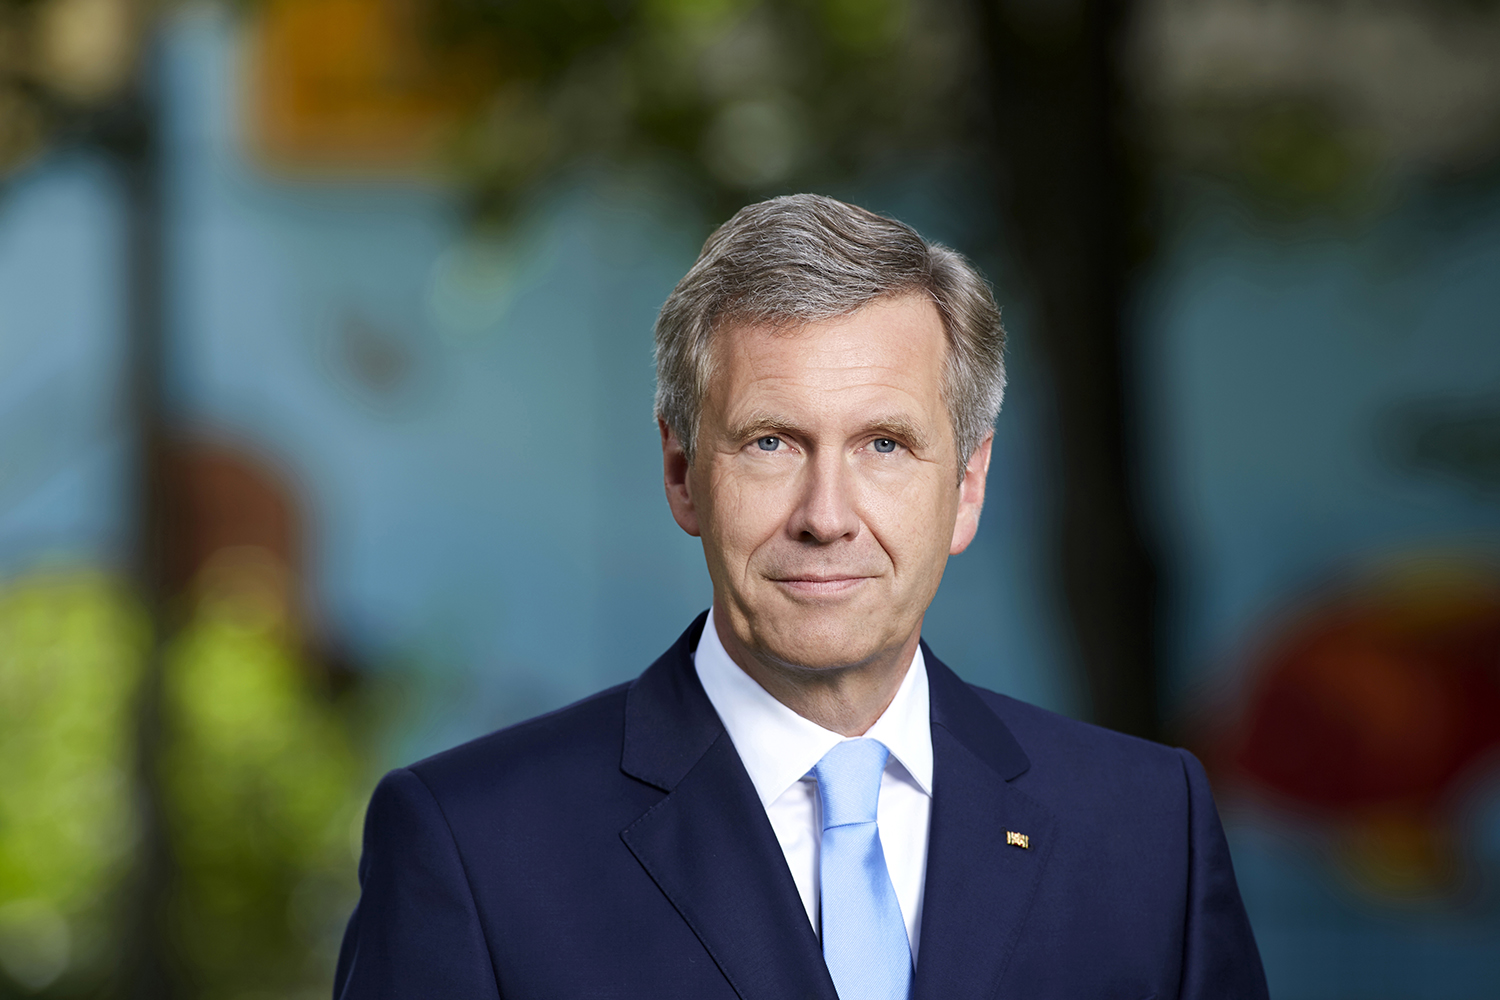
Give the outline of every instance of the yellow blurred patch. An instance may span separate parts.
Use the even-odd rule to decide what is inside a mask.
[[[418,4],[404,0],[268,0],[261,7],[248,38],[247,83],[252,148],[270,166],[299,172],[358,173],[406,175],[428,173],[436,167],[439,148],[461,117],[488,89],[493,77],[480,61],[443,50],[432,44]]]

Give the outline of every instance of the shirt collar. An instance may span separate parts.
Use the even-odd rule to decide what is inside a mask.
[[[694,658],[695,668],[703,687],[732,740],[764,806],[768,806],[805,775],[831,748],[846,738],[802,717],[773,697],[731,659],[717,635],[713,613],[709,613]],[[933,762],[928,679],[920,646],[891,704],[864,735],[880,741],[926,795],[931,795]]]

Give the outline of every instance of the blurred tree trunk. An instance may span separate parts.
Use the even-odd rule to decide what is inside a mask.
[[[102,115],[98,136],[119,170],[126,204],[124,237],[125,395],[123,409],[131,439],[131,457],[129,567],[147,631],[143,639],[145,661],[136,711],[135,780],[140,836],[135,870],[127,890],[119,993],[130,1000],[171,1000],[181,994],[173,954],[169,907],[174,865],[166,819],[162,769],[163,725],[163,654],[172,630],[167,574],[171,503],[167,453],[169,436],[163,389],[166,279],[163,206],[164,186],[159,97],[149,54],[141,60],[135,85]]]
[[[1040,350],[1048,367],[1054,404],[1055,522],[1061,577],[1074,643],[1087,680],[1093,720],[1110,728],[1154,739],[1161,735],[1158,701],[1158,585],[1141,509],[1139,410],[1130,323],[1130,276],[1140,258],[1147,191],[1128,141],[1128,102],[1120,68],[1130,6],[1126,0],[977,0],[998,165],[1001,203],[1033,296]]]

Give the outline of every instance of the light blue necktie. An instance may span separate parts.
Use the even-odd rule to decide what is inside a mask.
[[[905,925],[887,868],[877,826],[877,807],[881,781],[889,751],[880,741],[864,738],[836,744],[813,768],[822,804],[820,863],[822,944],[826,963],[841,1000],[909,1000],[913,962]]]

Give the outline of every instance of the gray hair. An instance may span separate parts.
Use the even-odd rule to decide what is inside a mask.
[[[655,326],[656,393],[655,413],[677,436],[689,461],[693,458],[702,403],[712,373],[711,340],[716,331],[734,324],[763,323],[788,327],[846,315],[878,298],[908,294],[927,295],[940,313],[949,345],[942,389],[957,444],[960,480],[967,460],[990,433],[1002,402],[1005,379],[1003,353],[1005,333],[989,286],[969,261],[948,247],[926,241],[908,225],[822,195],[800,194],[770,199],[744,207],[709,236],[698,258],[663,305]]]

